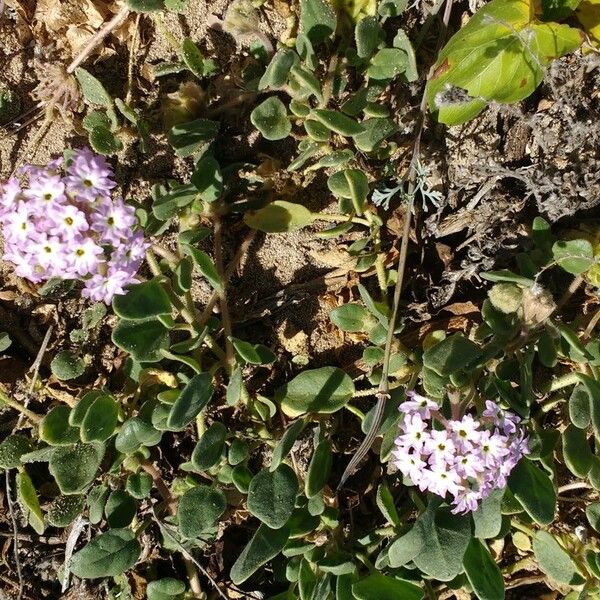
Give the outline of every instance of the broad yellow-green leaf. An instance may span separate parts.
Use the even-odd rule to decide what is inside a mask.
[[[583,33],[578,29],[552,22],[544,23],[538,20],[534,10],[533,0],[492,0],[476,13],[464,27],[454,35],[440,53],[432,77],[427,86],[427,97],[431,111],[436,113],[439,121],[449,125],[461,124],[479,114],[489,101],[512,103],[522,100],[531,94],[542,81],[545,68],[552,60],[578,48],[583,40]]]

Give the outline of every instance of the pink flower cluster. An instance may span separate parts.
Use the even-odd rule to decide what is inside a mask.
[[[440,408],[437,403],[414,392],[407,392],[408,399],[398,407],[404,414],[400,436],[395,440],[394,463],[401,473],[412,481],[422,491],[430,491],[442,497],[451,496],[454,514],[476,510],[480,501],[487,497],[493,490],[504,488],[507,483],[507,478],[522,456],[529,453],[528,441],[523,430],[519,427],[520,419],[515,415],[505,412],[494,402],[488,401],[480,419],[467,414],[459,420],[447,420],[439,412]]]
[[[4,259],[13,264],[17,275],[37,284],[55,277],[84,281],[83,295],[92,300],[110,303],[114,295],[125,293],[125,286],[136,281],[135,277],[148,247],[141,232],[135,228],[137,223],[133,207],[125,204],[121,197],[113,199],[111,192],[116,185],[112,170],[103,157],[96,155],[88,149],[79,149],[65,165],[62,158],[53,161],[44,168],[28,165],[20,169],[21,180],[13,176],[2,187],[0,195],[0,219],[4,241]]]

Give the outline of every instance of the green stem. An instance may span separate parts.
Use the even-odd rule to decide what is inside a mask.
[[[555,379],[552,383],[550,387],[550,391],[555,391],[569,386],[574,385],[580,382],[579,373],[575,372],[572,372]]]
[[[347,404],[343,406],[350,412],[355,415],[362,421],[364,420],[365,416],[365,415],[361,410],[354,406],[350,404]]]
[[[33,424],[38,424],[42,421],[42,417],[31,411],[19,403],[8,396],[4,391],[0,390],[0,403],[3,403],[17,411],[21,414],[28,418]]]
[[[314,213],[314,217],[319,220],[330,222],[350,222],[367,226],[371,226],[368,220],[358,217],[351,217],[347,215],[340,214],[326,213]]]

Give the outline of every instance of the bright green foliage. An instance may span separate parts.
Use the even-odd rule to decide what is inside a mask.
[[[541,82],[545,68],[550,61],[578,48],[583,40],[582,31],[568,26],[551,22],[543,23],[538,20],[532,0],[493,0],[481,8],[459,32],[454,35],[439,54],[433,75],[427,86],[427,96],[430,108],[436,115],[439,121],[448,125],[456,125],[471,119],[481,112],[488,102],[493,100],[506,103],[516,102],[529,96]]]
[[[16,434],[6,437],[0,444],[0,469],[10,469],[15,468],[21,465],[21,456],[31,451],[32,447],[31,441],[23,435]]]
[[[43,516],[36,490],[31,479],[25,470],[22,470],[17,473],[16,480],[17,498],[25,516],[29,524],[39,535],[43,534],[45,528]]]
[[[87,101],[94,104],[106,107],[111,107],[113,103],[112,97],[110,95],[99,80],[84,69],[78,66],[74,73],[80,85],[82,93]]]
[[[441,376],[450,375],[466,368],[479,357],[480,353],[478,346],[460,334],[454,334],[435,345],[424,353],[423,358],[424,366],[434,371]]]
[[[111,528],[123,528],[128,526],[132,522],[137,510],[137,505],[134,498],[125,491],[121,490],[115,490],[108,495],[104,510],[107,521]]]
[[[559,241],[554,244],[552,248],[553,257],[560,267],[566,271],[575,275],[578,275],[588,270],[592,265],[594,261],[594,254],[592,246],[588,240],[580,239],[565,241]]]
[[[293,417],[309,412],[332,413],[343,407],[353,395],[355,390],[354,385],[349,376],[340,369],[333,367],[324,367],[319,369],[310,370],[302,372],[291,381],[277,390],[276,398],[280,403],[281,408],[286,415]]]
[[[126,571],[133,566],[139,557],[141,550],[140,544],[131,531],[126,529],[112,529],[94,538],[81,549],[73,555],[70,565],[71,572],[78,577],[85,579],[94,579],[102,577],[113,577]]]
[[[307,476],[305,482],[305,493],[308,498],[312,498],[321,491],[328,481],[332,467],[333,459],[331,444],[330,440],[321,440],[316,446],[308,468]]]
[[[255,229],[269,233],[288,232],[304,227],[310,224],[314,221],[314,217],[310,211],[302,205],[283,201],[276,201],[256,211],[251,211],[245,214],[244,220],[247,225]]]
[[[124,422],[115,440],[115,446],[118,451],[126,454],[130,454],[137,451],[142,446],[153,446],[159,443],[161,437],[161,433],[155,429],[150,424],[138,417],[133,417]]]

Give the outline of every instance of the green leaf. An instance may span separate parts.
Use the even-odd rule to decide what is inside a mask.
[[[481,539],[490,539],[495,537],[500,533],[502,525],[502,517],[501,508],[505,490],[499,489],[491,492],[480,504],[476,511],[472,513],[474,524],[474,536]]]
[[[371,63],[367,70],[367,74],[371,79],[378,80],[390,80],[406,70],[408,63],[408,57],[406,52],[398,48],[383,48],[371,59]]]
[[[311,44],[315,45],[325,40],[335,32],[337,24],[337,19],[334,11],[326,0],[300,0],[300,33],[308,38]]]
[[[273,529],[279,529],[285,525],[293,512],[298,491],[298,481],[295,473],[292,468],[285,464],[280,464],[274,471],[262,470],[255,475],[250,483],[247,504],[249,512],[258,518],[269,527]]]
[[[147,600],[183,600],[186,589],[185,583],[177,579],[171,578],[164,578],[156,581],[149,582],[146,589]]]
[[[193,282],[192,276],[193,266],[192,260],[190,258],[184,257],[177,265],[174,270],[173,285],[175,292],[180,295],[183,295],[191,289]]]
[[[116,314],[123,319],[136,320],[142,320],[163,315],[170,315],[172,310],[170,299],[157,277],[146,282],[130,286],[126,294],[115,296],[113,300],[113,309]]]
[[[250,364],[270,364],[276,360],[276,356],[270,349],[263,345],[259,344],[254,344],[232,337],[231,340],[236,351],[244,361]]]
[[[116,490],[110,493],[106,502],[104,510],[107,521],[111,528],[123,528],[129,526],[135,517],[137,510],[137,504],[132,496],[123,490]]]
[[[340,135],[350,137],[355,136],[365,131],[365,129],[363,125],[340,112],[327,109],[314,109],[311,114],[316,119],[329,129],[334,132]]]
[[[84,97],[90,103],[112,108],[113,101],[101,82],[87,71],[80,67],[75,69],[74,74],[78,81]]]
[[[56,447],[49,458],[49,471],[56,481],[62,493],[66,495],[81,493],[94,480],[105,451],[104,445],[98,443],[90,444],[77,443],[72,445]]]
[[[420,530],[420,536],[423,542],[422,550],[412,559],[415,565],[426,574],[441,581],[450,581],[462,571],[463,558],[471,537],[471,529],[470,518],[466,516],[453,515],[447,507],[432,511],[430,506],[427,511],[418,518],[414,526]]]
[[[273,471],[278,468],[281,463],[286,457],[306,425],[305,419],[298,419],[291,424],[286,430],[273,449],[273,453],[271,461],[270,470]]]
[[[233,566],[230,573],[231,579],[235,585],[239,585],[245,581],[262,566],[281,552],[288,540],[290,532],[289,527],[284,527],[277,529],[271,529],[265,525],[261,524],[250,541],[241,552]]]
[[[206,144],[214,140],[219,130],[219,123],[214,121],[200,118],[195,120],[175,125],[171,129],[168,137],[171,144],[179,157],[184,158],[193,155],[198,151]]]
[[[313,73],[303,68],[296,64],[291,68],[292,83],[297,85],[302,88],[302,94],[308,96],[312,93],[318,101],[322,101],[322,93],[320,81]]]
[[[87,501],[89,509],[88,512],[88,516],[91,524],[95,525],[101,522],[104,514],[104,507],[110,491],[107,485],[99,485],[92,487],[87,496]]]
[[[6,332],[0,331],[0,352],[3,352],[9,348],[12,342],[9,336]]]
[[[333,367],[325,367],[317,369],[308,370],[301,373],[292,380],[278,389],[276,393],[276,400],[280,403],[282,411],[288,416],[295,417],[310,412],[315,412],[326,414],[335,412],[344,406],[352,397],[355,392],[355,388],[351,378],[339,368]]]
[[[588,240],[582,239],[577,239],[566,241],[556,241],[552,247],[552,252],[554,259],[561,268],[571,274],[578,275],[588,270],[594,263],[594,252],[592,244]]]
[[[542,0],[541,4],[543,13],[542,18],[547,21],[559,21],[564,19],[571,15],[581,2],[581,0]]]
[[[171,11],[179,13],[183,13],[186,11],[188,4],[188,0],[164,0],[165,9]]]
[[[540,23],[533,19],[535,10],[531,0],[492,0],[477,11],[464,27],[452,37],[439,54],[433,74],[426,87],[426,95],[431,111],[437,113],[438,121],[450,125],[455,125],[465,122],[480,113],[489,101],[511,103],[519,101],[529,96],[541,82],[546,65],[552,60],[578,48],[583,40],[580,30],[556,23]]]
[[[157,319],[152,318],[145,320],[135,320],[121,319],[113,331],[112,336],[112,340],[115,345],[129,353],[133,359],[139,362],[159,362],[163,357],[161,350],[167,348],[169,344],[169,335],[168,331],[162,323]]]
[[[476,595],[479,600],[504,600],[505,596],[505,589],[502,575],[495,561],[490,554],[488,547],[476,538],[472,538],[465,553],[463,563],[468,580]]]
[[[530,287],[536,284],[534,280],[514,273],[508,270],[500,270],[496,271],[492,271],[481,273],[481,278],[494,282],[504,282],[515,283],[523,286],[524,287]]]
[[[380,0],[378,8],[378,11],[381,16],[388,17],[395,17],[399,16],[406,10],[407,4],[407,0]]]
[[[309,465],[305,482],[305,494],[309,499],[319,493],[327,483],[330,475],[333,462],[333,455],[330,441],[326,439],[317,444]]]
[[[52,408],[40,423],[39,428],[40,439],[51,445],[67,445],[75,443],[79,440],[79,431],[76,427],[72,427],[69,423],[70,408],[64,405],[59,405]]]
[[[569,425],[562,434],[563,455],[567,466],[572,473],[578,477],[585,478],[591,469],[594,455],[589,444],[586,431],[573,425]]]
[[[368,16],[358,21],[355,29],[355,38],[357,53],[360,58],[369,58],[381,41],[383,36],[381,27],[377,18],[372,16]]]
[[[541,363],[548,368],[552,368],[556,365],[558,357],[556,341],[554,337],[545,329],[538,340],[537,346],[538,356]]]
[[[264,101],[252,111],[250,118],[253,125],[258,129],[265,139],[273,141],[286,138],[291,132],[292,126],[288,116],[286,108],[282,101],[277,96],[272,96]]]
[[[400,130],[394,121],[388,118],[371,118],[361,123],[366,130],[362,133],[354,136],[354,140],[356,147],[364,152],[372,152],[378,148],[383,141]]]
[[[213,261],[207,253],[190,245],[183,245],[184,251],[190,255],[194,264],[205,278],[207,279],[213,288],[218,290],[222,287],[222,283],[215,265]]]
[[[553,535],[545,531],[538,531],[535,536],[533,542],[533,546],[534,554],[542,571],[560,583],[566,584],[579,585],[584,582],[583,578],[578,574],[576,566],[570,556],[560,545]]]
[[[82,375],[85,370],[85,365],[84,361],[67,350],[62,350],[55,355],[50,365],[52,372],[57,378],[64,381],[74,379]]]
[[[595,531],[600,532],[600,502],[594,502],[587,505],[585,509],[587,519],[592,527]]]
[[[85,504],[85,495],[61,495],[54,499],[48,508],[47,515],[48,523],[55,527],[65,528],[73,522],[83,511]]]
[[[13,434],[5,438],[0,444],[0,469],[9,469],[21,466],[21,456],[32,451],[32,443],[30,439],[23,435],[17,434]]]
[[[45,527],[42,512],[36,490],[27,472],[23,469],[17,473],[16,478],[17,499],[28,522],[39,535],[43,534]]]
[[[308,119],[304,121],[304,126],[308,135],[317,142],[328,142],[330,138],[331,134],[330,130],[318,121],[312,119]]]
[[[162,436],[161,432],[156,430],[152,425],[138,417],[133,417],[124,422],[115,440],[115,448],[120,452],[124,454],[132,454],[137,451],[143,446],[153,446],[159,443]]]
[[[168,192],[157,196],[154,201],[152,209],[153,214],[159,221],[165,221],[171,218],[177,214],[178,210],[187,206],[193,202],[198,197],[198,191],[194,185],[190,184],[186,185],[179,185],[172,189]]]
[[[344,169],[334,174],[328,178],[327,184],[332,193],[337,197],[351,199],[356,214],[361,215],[365,209],[367,197],[369,192],[369,186],[367,176],[362,170],[356,169]]]
[[[357,582],[352,585],[352,593],[357,600],[422,600],[423,596],[423,590],[415,585],[406,581],[395,579],[378,573],[374,573]]]
[[[219,164],[212,156],[204,156],[196,163],[194,171],[191,177],[191,182],[196,188],[201,199],[207,202],[214,202],[220,197],[223,191],[223,178]]]
[[[277,51],[271,60],[264,74],[261,78],[258,85],[258,90],[263,90],[267,88],[279,89],[285,85],[288,79],[292,67],[298,59],[297,54],[292,50],[288,48],[282,48]]]
[[[466,368],[480,356],[480,349],[476,344],[463,336],[462,334],[456,333],[446,338],[437,344],[425,351],[423,355],[423,363],[425,367],[430,369],[442,376],[446,376],[457,372]]]
[[[309,209],[299,204],[293,203],[285,201],[277,200],[260,209],[253,211],[249,211],[244,214],[244,222],[251,228],[268,233],[290,232],[304,227],[311,224],[315,218]]]
[[[125,0],[125,2],[130,9],[137,12],[152,12],[157,11],[164,10],[165,6],[164,0]]]
[[[131,568],[139,558],[141,551],[141,546],[131,531],[127,529],[112,529],[94,538],[81,549],[73,555],[70,564],[70,571],[76,576],[83,579],[92,579],[117,576]]]
[[[389,523],[397,527],[401,526],[401,520],[396,508],[393,496],[387,484],[384,482],[378,486],[376,497],[376,502],[378,507],[388,522]]]
[[[98,441],[103,442],[110,438],[113,434],[116,428],[118,421],[118,406],[113,397],[107,394],[102,394],[93,401],[86,413],[81,424],[81,441],[86,442]]]
[[[509,488],[528,514],[540,525],[547,525],[553,521],[556,504],[556,491],[548,475],[535,466],[533,462],[524,457],[517,465],[511,474],[509,480]]]
[[[406,533],[395,540],[388,548],[388,556],[390,567],[397,568],[403,566],[411,561],[420,553],[421,553],[425,543],[421,527],[413,527]]]
[[[122,150],[123,146],[122,142],[113,131],[103,126],[94,126],[89,133],[89,138],[90,144],[94,151],[100,154],[107,156],[113,155]]]
[[[248,445],[244,441],[237,439],[233,439],[228,450],[228,460],[229,464],[234,466],[239,464],[245,461],[249,454]]]
[[[377,324],[377,320],[373,317],[369,311],[361,305],[356,303],[348,303],[335,308],[330,313],[330,317],[333,323],[343,331],[348,332],[368,332]]]
[[[208,529],[213,526],[218,519],[225,511],[227,504],[224,493],[219,489],[203,485],[198,485],[185,493],[180,499],[177,513],[179,525],[179,529],[183,537],[190,539],[196,538]]]
[[[227,433],[227,428],[221,422],[214,422],[201,436],[194,449],[191,458],[191,462],[197,471],[206,471],[219,463],[221,459],[225,446],[225,441]]]
[[[185,387],[181,394],[172,406],[167,422],[168,427],[174,430],[182,430],[204,409],[211,399],[214,392],[214,387],[212,383],[212,376],[208,373],[200,373],[192,378]]]
[[[406,33],[401,29],[399,29],[396,34],[393,41],[393,46],[400,49],[406,53],[407,57],[407,62],[404,73],[404,76],[408,82],[415,82],[418,78],[418,72],[415,52],[412,44]]]
[[[196,45],[191,39],[186,37],[181,44],[180,54],[183,61],[190,71],[199,78],[203,78],[206,74],[205,67],[205,61],[204,57]]]
[[[134,498],[140,500],[147,498],[150,494],[152,486],[152,478],[148,473],[142,472],[130,474],[126,481],[126,491]]]

